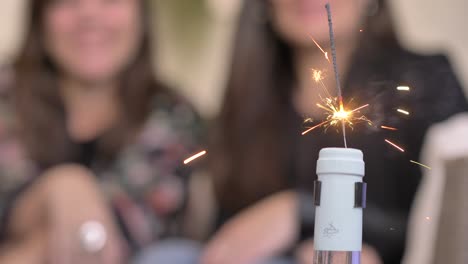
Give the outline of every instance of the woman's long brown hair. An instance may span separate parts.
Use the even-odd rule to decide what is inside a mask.
[[[29,9],[29,24],[24,44],[14,64],[15,78],[13,92],[19,131],[27,150],[33,159],[42,167],[47,167],[62,162],[69,162],[75,159],[78,152],[78,146],[70,140],[65,128],[65,114],[57,83],[58,71],[46,53],[44,45],[43,32],[44,11],[50,1],[38,0],[32,0]],[[143,121],[149,111],[152,94],[164,88],[155,81],[151,62],[148,8],[143,6],[145,1],[141,1],[142,5],[144,32],[137,55],[120,75],[119,89],[120,103],[124,114],[120,119],[119,124],[99,140],[98,148],[103,156],[110,157],[124,144]]]
[[[291,98],[296,81],[290,48],[273,29],[269,16],[269,0],[247,0],[245,4],[239,21],[225,99],[213,140],[214,144],[211,150],[212,163],[215,180],[215,190],[221,209],[228,215],[221,215],[227,217],[266,196],[278,191],[292,187],[286,176],[292,172],[291,161],[294,156],[289,133],[286,128],[291,126]],[[368,55],[370,49],[381,48],[388,45],[398,45],[390,21],[384,1],[376,2],[380,5],[377,13],[369,17],[364,26],[366,33],[361,42],[360,50],[367,50]]]

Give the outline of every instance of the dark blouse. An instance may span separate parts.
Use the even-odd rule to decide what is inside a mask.
[[[186,183],[194,168],[183,164],[184,159],[201,148],[202,122],[198,116],[187,102],[173,95],[166,93],[160,93],[153,96],[153,107],[135,140],[122,148],[115,158],[104,166],[99,162],[96,153],[97,140],[78,144],[81,150],[81,154],[75,162],[88,167],[94,172],[109,203],[113,209],[124,234],[134,249],[141,247],[158,239],[165,235],[176,233],[181,211],[187,198]],[[41,173],[34,161],[29,159],[27,154],[21,143],[12,131],[14,120],[14,115],[5,91],[0,91],[0,218],[3,219],[0,229],[0,244],[7,234],[5,228],[9,213],[17,197],[40,177]]]
[[[410,162],[410,160],[418,161],[426,132],[432,124],[442,121],[455,114],[467,110],[468,106],[460,85],[447,59],[442,56],[420,56],[398,49],[373,56],[357,56],[352,68],[348,74],[345,89],[345,101],[354,98],[356,105],[369,103],[370,107],[362,111],[373,123],[373,125],[362,124],[356,125],[354,129],[348,129],[348,146],[363,150],[366,164],[366,175],[364,179],[368,184],[367,193],[368,205],[364,212],[364,229],[363,240],[377,249],[385,263],[400,263],[405,244],[407,220],[414,195],[420,180],[422,167]],[[314,175],[319,149],[323,147],[343,147],[342,137],[332,128],[326,133],[318,130],[306,136],[297,136],[297,131],[301,128],[302,117],[291,110],[290,137],[295,139],[294,144],[295,153],[291,163],[290,175],[294,175],[295,185],[305,193],[312,194]],[[383,141],[387,139],[405,148],[404,154]],[[305,229],[311,237],[314,224],[309,222]],[[410,91],[399,91],[395,88],[401,85],[410,86]],[[381,129],[382,124],[399,129],[395,131]],[[410,112],[409,116],[397,112],[398,107]],[[308,199],[301,200],[310,204]]]

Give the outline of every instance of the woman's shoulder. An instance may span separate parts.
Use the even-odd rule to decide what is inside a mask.
[[[453,75],[450,77],[454,77],[454,71],[448,58],[445,54],[439,54],[426,55],[406,50],[401,50],[394,58],[397,62],[394,64],[400,65],[404,69],[409,72],[413,74],[422,74],[428,77],[427,74],[448,75]]]
[[[133,142],[125,147],[119,154],[113,163],[103,175],[118,176],[114,177],[104,176],[103,181],[113,182],[117,179],[118,183],[132,195],[138,196],[144,189],[155,184],[160,179],[179,181],[186,178],[191,173],[193,168],[184,166],[183,160],[203,146],[202,135],[202,123],[196,112],[189,102],[182,97],[169,92],[163,91],[155,94],[152,99],[150,111],[144,123]]]
[[[468,105],[466,99],[464,90],[448,58],[444,54],[428,55],[422,55],[406,51],[403,51],[396,64],[398,69],[400,82],[410,86],[411,90],[408,99],[412,105],[414,105],[421,115],[426,119],[431,119],[430,122],[439,122],[446,119],[454,114],[468,110]]]

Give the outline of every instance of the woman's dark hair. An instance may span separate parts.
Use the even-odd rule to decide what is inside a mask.
[[[233,58],[224,104],[218,121],[219,126],[213,138],[212,156],[215,179],[215,189],[221,208],[229,212],[234,213],[268,195],[292,186],[285,177],[290,171],[291,145],[285,128],[288,126],[288,111],[292,110],[291,97],[296,80],[290,47],[283,41],[273,29],[269,17],[269,0],[250,0],[245,2],[239,21],[239,26],[235,40]],[[398,46],[384,0],[376,2],[380,6],[373,15],[368,17],[364,26],[365,30],[357,52],[364,49],[370,55],[369,49],[381,49],[385,46]]]
[[[44,46],[43,31],[43,24],[45,11],[51,1],[33,0],[29,7],[29,24],[24,44],[14,64],[15,77],[13,93],[18,123],[19,131],[28,152],[41,166],[46,167],[62,162],[74,161],[79,152],[78,145],[72,142],[66,131],[64,106],[60,97],[57,81],[58,71],[47,54]],[[142,5],[143,35],[137,55],[120,75],[119,90],[119,97],[123,115],[120,120],[118,125],[99,140],[98,149],[103,156],[110,157],[129,139],[133,133],[142,123],[149,111],[151,95],[163,87],[154,80],[150,52],[149,19],[147,12],[150,9],[143,6],[146,1],[140,1]]]

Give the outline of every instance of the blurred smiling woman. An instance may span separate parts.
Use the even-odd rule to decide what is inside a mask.
[[[2,87],[0,106],[0,215],[2,220],[0,230],[0,263],[126,263],[128,256],[162,237],[178,233],[182,224],[179,219],[186,200],[185,184],[191,170],[182,166],[182,159],[197,148],[200,122],[190,106],[154,79],[149,42],[149,19],[144,1],[132,0],[32,0],[29,9],[29,28],[24,45],[14,65],[14,71],[8,87]]]
[[[218,230],[204,252],[202,264],[240,264],[261,263],[279,255],[286,255],[299,238],[312,238],[314,234],[314,210],[312,193],[319,150],[324,147],[343,147],[343,137],[332,129],[325,133],[320,129],[302,137],[304,116],[322,121],[324,111],[316,106],[323,94],[321,85],[314,83],[311,77],[311,69],[323,69],[329,77],[323,80],[332,95],[335,91],[333,69],[311,37],[315,39],[326,51],[330,51],[327,14],[324,5],[330,1],[333,14],[338,61],[345,101],[354,98],[362,104],[372,104],[363,113],[374,122],[373,126],[361,125],[354,130],[348,129],[349,147],[363,149],[365,156],[368,205],[364,212],[362,264],[399,263],[405,247],[406,223],[410,207],[421,176],[421,168],[410,163],[408,159],[418,159],[423,141],[428,127],[468,108],[461,88],[445,56],[423,56],[403,50],[396,37],[388,8],[388,0],[246,0],[242,11],[234,46],[233,59],[224,103],[219,119],[219,126],[211,152],[217,198],[219,202]],[[307,243],[307,250],[297,250],[300,263],[312,263],[313,248]],[[384,138],[398,139],[398,143],[407,149],[402,153],[385,144]],[[398,93],[395,88],[400,85],[410,85],[411,93]],[[411,110],[411,116],[400,115],[395,109],[404,106]],[[381,125],[398,127],[398,132],[379,129]]]

